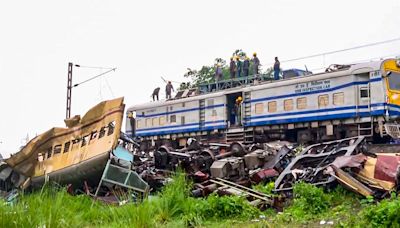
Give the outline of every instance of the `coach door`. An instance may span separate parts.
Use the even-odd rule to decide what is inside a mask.
[[[370,84],[369,82],[367,83],[358,85],[358,102],[357,111],[359,116],[366,116],[364,115],[370,116],[371,107],[370,90]]]
[[[226,103],[227,119],[229,123],[229,126],[234,127],[239,127],[243,126],[243,95],[242,91],[237,93],[229,94],[226,95]]]

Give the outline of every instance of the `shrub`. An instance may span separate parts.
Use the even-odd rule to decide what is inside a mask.
[[[400,218],[399,214],[400,210],[400,199],[397,197],[393,199],[386,199],[375,205],[368,206],[360,213],[363,220],[368,225],[374,227],[400,227]]]

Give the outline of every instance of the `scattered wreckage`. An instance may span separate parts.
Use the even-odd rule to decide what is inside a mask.
[[[393,145],[389,147],[376,145],[368,145],[364,137],[361,136],[340,140],[312,145],[304,149],[286,168],[280,175],[275,182],[275,192],[284,192],[292,189],[294,184],[301,181],[319,186],[329,186],[337,181],[345,187],[364,196],[368,196],[383,197],[392,191],[397,190],[400,174],[400,154],[396,153],[399,149],[398,145]],[[393,153],[384,153],[389,150]]]
[[[40,187],[49,180],[67,186],[68,192],[73,194],[80,191],[98,200],[113,204],[120,204],[131,201],[141,201],[152,191],[156,191],[170,181],[170,175],[180,167],[194,182],[192,193],[193,197],[204,197],[214,192],[220,195],[239,195],[245,197],[253,205],[262,208],[279,204],[274,197],[252,190],[251,185],[275,181],[275,193],[281,194],[290,193],[295,183],[304,182],[319,186],[332,186],[339,183],[351,190],[366,196],[384,197],[390,191],[397,190],[399,179],[400,156],[397,145],[386,145],[380,146],[367,144],[366,139],[362,136],[315,144],[302,148],[285,141],[246,145],[238,142],[229,143],[201,143],[192,137],[188,139],[184,148],[177,149],[164,145],[149,153],[142,152],[140,142],[129,137],[120,131],[124,107],[122,98],[102,102],[91,109],[82,117],[78,116],[65,120],[67,128],[54,128],[34,138],[17,153],[7,159],[0,161],[0,188],[7,199],[15,199],[19,193],[14,190],[18,188],[23,190]]]

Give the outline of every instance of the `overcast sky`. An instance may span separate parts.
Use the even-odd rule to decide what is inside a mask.
[[[91,107],[103,100],[123,96],[127,106],[149,101],[152,90],[158,86],[165,87],[161,77],[176,81],[184,81],[183,75],[187,67],[198,68],[203,65],[210,65],[217,56],[227,60],[235,49],[242,49],[250,54],[256,51],[265,69],[276,55],[282,60],[351,47],[400,37],[400,0],[361,1],[338,0],[330,1],[312,0],[259,1],[209,0],[193,1],[187,0],[151,1],[84,1],[38,1],[1,1],[0,6],[0,100],[1,104],[0,119],[0,153],[6,155],[17,152],[27,135],[31,138],[55,126],[64,127],[66,99],[67,67],[68,62],[88,66],[117,67],[116,72],[73,89],[72,115],[83,114]],[[281,64],[282,68],[307,67],[311,69],[320,68],[333,63],[349,63],[383,56],[400,55],[400,41],[345,53]],[[73,75],[74,84],[104,71],[96,69],[74,68]]]

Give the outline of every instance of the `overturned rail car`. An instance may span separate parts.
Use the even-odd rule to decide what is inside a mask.
[[[123,98],[119,98],[111,100],[104,101],[93,107],[81,118],[78,116],[64,120],[68,128],[53,128],[37,136],[27,143],[21,150],[4,161],[13,171],[8,177],[13,184],[19,187],[30,184],[33,186],[41,186],[46,179],[62,184],[72,184],[76,185],[81,184],[86,181],[90,184],[96,185],[99,181],[103,171],[112,151],[118,144],[118,140],[120,136],[122,119],[124,110]]]

